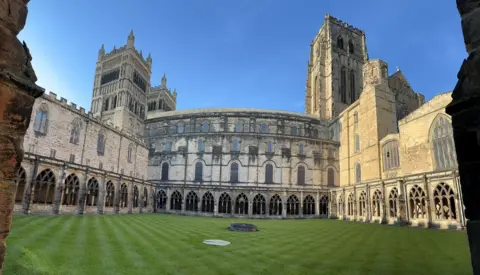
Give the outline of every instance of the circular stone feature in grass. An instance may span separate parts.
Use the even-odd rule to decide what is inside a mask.
[[[221,246],[227,246],[231,244],[230,242],[222,240],[204,240],[203,243],[208,245]]]
[[[232,231],[249,232],[255,232],[259,231],[257,227],[253,224],[239,223],[232,223],[228,228],[228,230]]]

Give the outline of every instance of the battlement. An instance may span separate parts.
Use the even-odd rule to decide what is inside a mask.
[[[364,31],[353,26],[346,22],[334,17],[329,14],[326,14],[325,16],[325,20],[329,20],[331,22],[342,26],[353,32],[355,32],[361,35],[364,35],[365,33]]]
[[[102,56],[101,60],[104,60],[109,58],[113,56],[126,50],[127,50],[127,46],[126,45],[117,49],[114,45],[114,48],[109,52]],[[143,57],[143,55],[142,51],[139,52],[136,48],[132,48],[135,54],[143,63],[147,68],[151,68],[151,64],[148,60],[148,57],[147,59]]]

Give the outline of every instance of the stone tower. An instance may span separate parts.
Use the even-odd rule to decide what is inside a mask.
[[[150,80],[151,76],[152,60],[150,55],[145,59],[142,54],[142,51],[137,51],[134,46],[135,37],[132,30],[128,37],[126,45],[117,49],[115,46],[111,52],[106,53],[103,44],[99,52],[96,67],[93,92],[92,98],[91,111],[95,117],[99,118],[104,122],[120,129],[128,133],[136,135],[143,135],[144,127],[144,121],[146,117],[147,96],[150,89]]]
[[[358,99],[363,87],[362,65],[368,60],[365,32],[335,18],[327,14],[322,27],[311,44],[310,58],[308,64],[306,87],[305,112],[327,120],[334,118],[348,106]]]

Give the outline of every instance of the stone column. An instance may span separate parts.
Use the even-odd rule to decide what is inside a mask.
[[[299,216],[302,217],[303,217],[303,191],[300,191],[300,195],[299,208]]]
[[[54,198],[52,207],[52,211],[54,215],[58,215],[60,212],[60,207],[62,199],[64,184],[65,174],[65,163],[60,169],[58,179],[54,193]]]
[[[78,195],[77,209],[77,213],[78,215],[82,215],[84,214],[84,210],[86,197],[86,192],[88,177],[88,171],[89,173],[88,166],[81,177]]]
[[[123,180],[122,176],[120,176],[119,180],[116,185],[115,187],[114,194],[114,212],[115,214],[119,214],[120,207],[120,203],[121,197],[120,199],[121,193],[121,188]]]
[[[478,182],[480,175],[480,78],[480,0],[457,0],[457,7],[462,19],[462,27],[466,49],[469,56],[463,63],[458,74],[458,82],[452,94],[453,101],[447,106],[446,111],[452,118],[452,122],[461,186],[464,202],[465,210],[465,214],[467,221],[467,232],[469,241],[473,271],[475,275],[480,274],[480,199],[480,186]]]
[[[315,201],[315,216],[320,217],[320,195],[319,191],[317,191]]]
[[[131,214],[132,214],[133,202],[133,195],[134,183],[133,181],[129,183],[127,187],[128,189],[128,203],[127,201],[128,212],[126,213]]]
[[[282,201],[282,217],[285,218],[287,217],[287,201],[286,203],[287,198],[284,198],[286,199]]]
[[[101,178],[99,180],[99,191],[97,203],[97,213],[100,214],[104,214],[105,201],[106,191],[106,176],[104,173]]]
[[[248,202],[248,216],[251,217],[253,216],[253,202],[254,201],[250,200]]]
[[[165,211],[168,212],[170,211],[171,201],[171,192],[170,188],[167,188],[166,192],[167,194],[167,198],[165,207]]]
[[[37,78],[30,62],[32,58],[25,42],[21,44],[17,36],[24,27],[26,21],[28,0],[0,0],[0,118],[0,210],[0,255],[0,273],[1,275],[6,248],[5,240],[9,233],[12,220],[12,214],[14,206],[15,186],[15,175],[20,166],[24,156],[23,145],[24,138],[30,122],[34,101],[43,94],[45,90],[34,84]]]
[[[38,171],[39,161],[40,160],[36,157],[35,159],[34,166],[33,166],[31,174],[27,174],[27,176],[25,190],[23,202],[23,210],[25,215],[29,215],[30,213],[30,209],[33,197],[34,188],[36,176]]]
[[[145,200],[147,200],[147,197],[145,197],[145,192],[144,194],[145,187],[144,182],[142,179],[141,187],[139,191],[140,202],[139,205],[139,213],[143,213],[144,203],[145,205]]]
[[[426,197],[426,205],[427,223],[427,227],[432,227],[432,219],[433,215],[432,214],[432,209],[434,209],[434,207],[432,207],[432,201],[434,200],[431,201],[432,196],[431,196],[429,180],[428,179],[425,174],[424,178],[424,182]]]
[[[382,219],[381,223],[383,224],[387,224],[387,197],[385,183],[386,182],[382,181]]]

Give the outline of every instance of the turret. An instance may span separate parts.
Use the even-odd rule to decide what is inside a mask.
[[[105,54],[104,44],[102,44],[101,48],[98,53],[98,61],[100,61],[103,57]]]
[[[150,52],[146,60],[146,61],[151,68],[152,65],[152,60]]]
[[[166,88],[167,79],[165,73],[164,74],[161,81],[161,86],[162,88]]]
[[[132,29],[128,37],[127,44],[127,48],[134,48],[134,42],[135,38],[133,33],[133,29]]]

